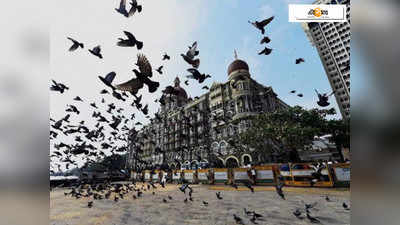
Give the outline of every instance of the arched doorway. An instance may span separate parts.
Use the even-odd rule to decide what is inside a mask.
[[[195,170],[197,170],[199,166],[199,164],[197,160],[195,160],[191,162],[190,169]]]
[[[251,163],[252,161],[252,159],[250,155],[249,154],[246,154],[242,155],[241,160],[243,165],[245,166]]]
[[[238,168],[239,166],[239,160],[237,158],[233,157],[229,157],[226,161],[225,165],[226,165],[227,168]]]
[[[209,164],[208,161],[203,159],[199,164],[201,165],[199,165],[200,169],[202,169],[209,168]]]
[[[225,167],[224,162],[221,158],[217,157],[215,160],[213,167],[216,168],[223,168]]]

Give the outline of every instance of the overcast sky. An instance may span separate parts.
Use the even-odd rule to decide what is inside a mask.
[[[271,86],[281,99],[290,105],[298,105],[308,108],[318,107],[314,88],[324,92],[331,92],[330,86],[316,49],[312,47],[299,23],[288,23],[288,3],[310,3],[314,1],[265,0],[255,1],[223,0],[216,1],[210,0],[153,0],[149,1],[137,0],[143,7],[143,11],[130,18],[125,18],[114,10],[119,4],[119,0],[100,1],[96,0],[70,0],[68,1],[57,1],[52,17],[50,54],[51,78],[70,87],[66,94],[50,93],[50,116],[57,120],[64,116],[66,105],[71,103],[73,98],[78,95],[85,99],[84,103],[76,104],[82,112],[79,117],[73,116],[72,121],[80,121],[90,117],[93,110],[88,104],[94,101],[101,106],[100,90],[105,88],[98,78],[112,71],[118,73],[113,83],[121,83],[134,77],[131,69],[135,68],[136,56],[139,51],[135,48],[122,48],[116,46],[117,39],[123,36],[123,31],[127,30],[135,35],[137,39],[144,42],[144,47],[140,52],[146,54],[154,69],[163,64],[165,74],[159,75],[155,72],[153,78],[161,83],[161,88],[154,94],[148,94],[146,87],[140,92],[143,96],[143,102],[149,103],[150,116],[157,110],[158,104],[153,103],[154,99],[160,97],[161,89],[172,82],[177,75],[183,81],[189,67],[179,55],[187,50],[187,46],[198,40],[201,63],[199,71],[214,76],[204,83],[210,86],[213,81],[227,82],[227,67],[234,59],[233,50],[237,50],[239,58],[249,63],[251,76],[259,82],[267,86]],[[276,19],[266,28],[266,33],[272,40],[268,46],[274,50],[270,56],[260,56],[256,54],[265,47],[259,44],[262,34],[246,21],[264,19],[273,15]],[[181,83],[191,97],[205,93],[201,85],[193,83],[188,87]],[[67,36],[77,39],[85,44],[85,49],[79,49],[74,52],[68,52],[71,42],[67,40]],[[91,55],[87,49],[98,45],[102,46],[103,61]],[[128,105],[133,101],[132,97],[125,105],[119,101],[115,105],[125,108],[126,117],[137,110]],[[289,93],[293,89],[304,94],[303,99]],[[164,51],[172,57],[170,61],[161,61]],[[306,62],[295,66],[295,58],[303,57]],[[340,115],[335,99],[332,97],[330,102]],[[136,113],[139,121],[146,122],[141,113]],[[106,101],[115,99],[107,96]]]

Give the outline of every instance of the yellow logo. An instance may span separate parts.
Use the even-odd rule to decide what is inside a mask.
[[[322,9],[318,7],[314,9],[311,9],[309,10],[308,15],[313,16],[317,18],[321,17],[322,15],[326,15],[327,17],[328,13],[328,10],[322,10]]]
[[[322,10],[320,8],[316,8],[315,10],[314,8],[314,16],[317,17],[321,17],[322,15]]]

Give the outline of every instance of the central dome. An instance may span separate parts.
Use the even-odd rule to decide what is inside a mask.
[[[183,88],[179,86],[180,87],[174,87],[176,91],[178,91],[179,94],[176,95],[185,99],[189,98],[188,97],[186,92]]]
[[[186,97],[188,97],[186,92],[180,85],[180,80],[177,76],[174,81],[174,87],[175,91],[179,92],[178,93],[177,95],[178,97],[182,97],[186,99],[188,98]]]
[[[247,63],[245,61],[238,59],[235,60],[229,65],[228,70],[228,75],[229,75],[233,72],[239,70],[245,70],[249,71],[249,67]]]

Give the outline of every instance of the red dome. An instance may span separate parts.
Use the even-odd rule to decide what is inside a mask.
[[[245,70],[249,71],[249,67],[247,63],[244,61],[237,59],[231,63],[228,68],[228,75],[229,75],[233,72],[239,70]]]

